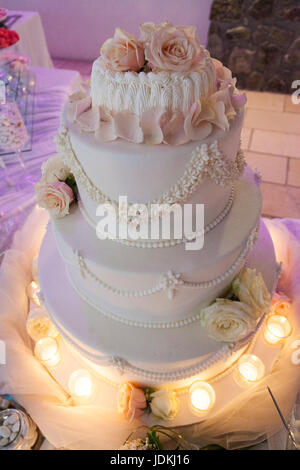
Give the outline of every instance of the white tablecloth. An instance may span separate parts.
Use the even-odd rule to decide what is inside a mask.
[[[21,54],[30,57],[31,65],[34,66],[51,68],[53,65],[48,49],[44,31],[40,16],[38,12],[22,11],[9,10],[8,16],[16,15],[21,17],[9,28],[17,31],[21,39],[15,47],[15,50]]]
[[[59,126],[60,112],[67,95],[73,90],[80,81],[80,75],[77,71],[51,69],[31,67],[36,76],[36,83],[35,104],[33,122],[32,150],[21,154],[26,166],[24,177],[33,182],[39,179],[41,163],[55,153],[55,145],[53,139],[57,132]],[[0,169],[0,253],[4,251],[10,244],[13,232],[22,224],[34,203],[34,192],[33,185],[28,183],[25,188],[17,190],[13,188],[8,187],[3,176],[4,170]],[[23,173],[20,164],[16,163],[16,159],[14,155],[8,155],[3,157],[6,167],[7,176],[14,181],[18,181],[19,175]]]

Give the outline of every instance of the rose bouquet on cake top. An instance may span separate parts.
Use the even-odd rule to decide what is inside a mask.
[[[76,122],[84,132],[94,132],[96,139],[102,142],[112,141],[119,138],[135,143],[180,145],[191,141],[197,141],[207,138],[215,130],[229,131],[229,124],[242,109],[246,101],[246,95],[238,92],[235,86],[236,82],[230,71],[218,60],[211,59],[211,66],[215,68],[216,82],[214,87],[215,91],[209,96],[197,100],[185,111],[174,111],[158,106],[145,110],[140,116],[128,110],[116,111],[110,110],[101,106],[92,107],[92,101],[88,93],[83,96],[78,94],[70,96],[70,110],[68,114],[71,122]],[[113,74],[138,73],[149,73],[156,74],[163,73],[187,75],[192,72],[198,72],[202,69],[209,58],[209,53],[200,45],[195,26],[175,26],[171,23],[165,22],[158,25],[151,23],[143,23],[140,27],[140,39],[117,27],[114,36],[106,40],[100,50],[102,66]]]
[[[74,177],[68,167],[67,168],[57,155],[49,159],[41,167],[42,175],[41,179],[35,186],[35,190],[38,204],[49,211],[50,215],[56,218],[61,218],[68,214],[71,203],[76,199],[76,183]]]

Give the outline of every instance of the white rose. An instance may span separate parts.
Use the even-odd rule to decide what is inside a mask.
[[[34,308],[30,311],[28,316],[26,325],[27,331],[30,337],[35,341],[37,341],[44,337],[49,336],[55,338],[58,336],[58,332],[48,316],[47,312],[43,306],[38,308]]]
[[[256,323],[256,319],[251,308],[246,304],[242,302],[225,299],[217,299],[215,303],[205,308],[201,312],[201,325],[207,330],[210,337],[220,342],[234,342],[246,336],[246,334],[255,328]]]
[[[150,397],[151,399],[150,405],[152,413],[157,417],[166,420],[170,420],[174,418],[178,411],[178,403],[176,393],[171,390],[163,389],[153,392]]]
[[[68,167],[66,167],[58,155],[50,158],[45,162],[42,165],[41,169],[42,173],[42,178],[40,182],[50,184],[54,183],[58,181],[65,181],[68,177],[70,175],[70,171]]]
[[[234,293],[240,300],[250,306],[258,317],[265,313],[269,310],[270,306],[271,298],[270,294],[266,286],[263,278],[261,273],[257,274],[255,269],[247,268],[243,268],[237,277],[233,280],[232,286]]]
[[[42,182],[37,183],[35,186],[36,195],[38,204],[42,207],[48,210],[53,217],[58,218],[63,217],[69,213],[69,207],[71,203],[74,199],[74,195],[72,189],[68,185],[61,181],[57,181],[52,184],[45,184]]]

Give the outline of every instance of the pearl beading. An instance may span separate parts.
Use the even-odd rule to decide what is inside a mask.
[[[163,290],[175,290],[179,287],[198,289],[209,288],[215,286],[224,280],[237,269],[239,265],[243,263],[249,252],[253,247],[256,242],[258,235],[258,225],[252,231],[243,250],[231,267],[223,274],[212,280],[204,282],[192,283],[181,279],[177,284],[172,281],[170,286],[165,280],[161,280],[158,285],[148,290],[135,291],[123,291],[107,284],[92,273],[90,275],[86,270],[85,273],[91,276],[92,275],[93,280],[106,289],[108,289],[114,294],[133,298],[146,295],[151,295]],[[81,298],[93,308],[100,312],[102,314],[114,320],[126,325],[141,328],[177,328],[185,326],[200,320],[201,314],[201,309],[194,312],[188,317],[180,320],[165,322],[142,322],[125,318],[105,310],[85,294],[73,281],[67,270],[69,280],[73,288]],[[75,259],[77,258],[77,254],[75,254]]]
[[[246,164],[243,152],[240,148],[234,161],[228,160],[218,147],[218,142],[216,139],[211,145],[203,144],[192,152],[192,158],[183,175],[176,183],[158,198],[147,203],[150,209],[151,204],[182,204],[195,192],[202,180],[208,177],[212,179],[215,183],[221,186],[230,185],[241,176],[245,168]],[[59,133],[55,138],[56,145],[58,154],[64,163],[74,175],[75,179],[82,185],[89,196],[95,203],[107,203],[113,206],[119,214],[119,203],[103,193],[90,179],[83,168],[72,147],[69,134],[67,128],[62,126]]]
[[[142,297],[155,294],[163,291],[167,291],[169,299],[172,299],[180,287],[199,290],[202,289],[207,289],[215,286],[226,280],[226,278],[232,274],[247,255],[249,251],[254,245],[258,235],[257,226],[251,233],[244,248],[236,260],[226,272],[211,280],[202,282],[192,282],[184,280],[182,274],[178,273],[173,273],[171,269],[167,274],[163,275],[160,281],[154,286],[148,289],[136,290],[126,290],[113,287],[102,280],[89,269],[83,256],[80,255],[78,250],[74,250],[74,256],[81,273],[82,279],[88,276],[95,282],[103,288],[117,295],[130,298]]]
[[[234,343],[223,345],[219,351],[213,354],[208,358],[198,362],[190,367],[169,372],[159,372],[151,371],[134,366],[126,360],[118,356],[101,356],[101,360],[98,355],[90,354],[92,360],[96,361],[100,366],[107,367],[116,367],[122,376],[126,372],[139,375],[146,379],[157,381],[168,381],[172,382],[192,377],[216,365],[221,362],[227,361],[234,354],[248,344],[248,351],[252,350],[255,344],[258,335],[263,326],[266,315],[263,315],[256,325],[255,329],[244,338]],[[58,323],[53,319],[55,325],[57,329],[63,337],[65,341],[75,348],[80,350],[83,355],[85,355],[84,351],[71,337],[65,338],[65,334]],[[236,363],[235,363],[226,368],[226,370],[208,379],[210,383],[216,382],[231,372]],[[115,387],[119,387],[119,383],[107,378],[98,372],[97,374],[105,382]],[[183,386],[176,389],[182,396],[186,393],[189,387]],[[45,307],[48,309],[46,302],[44,302]]]
[[[146,240],[131,240],[121,239],[117,238],[112,241],[126,246],[138,248],[163,248],[175,246],[184,243],[190,242],[194,240],[199,237],[203,236],[208,233],[215,228],[218,224],[222,222],[227,215],[231,209],[235,196],[235,190],[234,186],[232,186],[230,194],[228,201],[226,205],[221,212],[211,223],[207,224],[202,231],[197,232],[193,238],[189,239],[185,237],[181,239],[163,240],[152,241]],[[93,229],[96,229],[96,225],[94,223],[92,219],[86,211],[80,199],[79,198],[78,205],[80,210],[86,220]]]

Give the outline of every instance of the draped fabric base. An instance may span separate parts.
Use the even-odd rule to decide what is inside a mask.
[[[6,365],[0,365],[0,394],[13,394],[22,406],[24,406],[40,428],[45,437],[57,448],[82,449],[118,449],[129,435],[140,423],[136,421],[129,423],[117,414],[107,410],[104,403],[100,406],[73,406],[69,396],[33,355],[33,345],[26,331],[26,320],[29,304],[25,289],[31,280],[31,267],[33,257],[38,253],[48,220],[48,212],[35,207],[20,231],[16,232],[12,247],[4,256],[0,273],[0,340],[6,343]],[[265,220],[274,242],[277,260],[283,262],[283,273],[279,286],[292,300],[291,322],[293,326],[293,334],[285,344],[271,374],[265,377],[258,385],[242,390],[240,396],[230,403],[214,416],[193,425],[177,428],[187,440],[201,445],[215,443],[231,449],[253,445],[270,437],[283,427],[266,388],[267,384],[271,388],[287,421],[300,386],[300,366],[291,361],[297,362],[297,350],[293,348],[295,340],[300,339],[300,244],[296,237],[282,220]],[[300,345],[298,357],[300,363]]]

